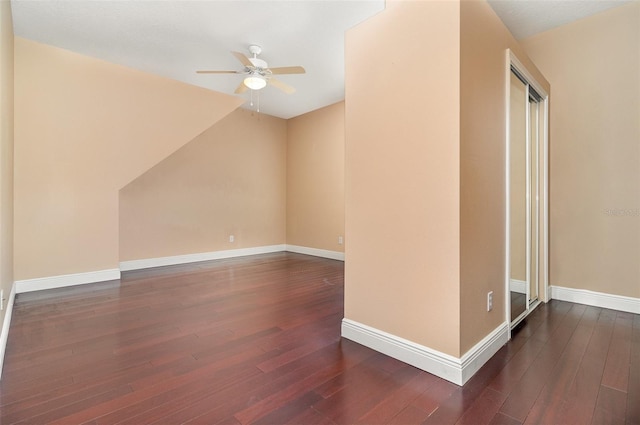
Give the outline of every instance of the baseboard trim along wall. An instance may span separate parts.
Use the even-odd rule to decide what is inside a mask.
[[[104,270],[47,277],[21,280],[15,282],[17,294],[41,290],[52,289],[64,287],[107,281],[120,279],[120,269],[108,269]]]
[[[460,358],[455,357],[357,322],[346,318],[342,322],[342,336],[346,338],[435,375],[459,385],[464,385],[508,340],[508,323],[504,322]]]
[[[12,286],[10,294],[8,299],[6,305],[5,315],[2,328],[0,335],[0,379],[2,375],[3,366],[5,355],[9,332],[16,292],[16,285],[15,282]]]
[[[337,260],[344,261],[344,252],[333,251],[322,249],[305,247],[301,246],[293,245],[286,245],[286,251],[303,254],[325,258]]]
[[[640,298],[636,298],[598,292],[588,290],[578,289],[556,286],[550,286],[551,292],[551,298],[554,299],[592,306],[627,312],[636,314],[640,314]]]
[[[133,260],[120,262],[120,271],[129,271],[149,268],[166,266],[199,262],[212,260],[238,257],[277,252],[281,252],[286,250],[286,245],[281,244],[277,245],[273,245],[208,252],[173,256],[137,260]]]
[[[80,273],[21,280],[15,282],[16,293],[21,293],[93,283],[120,279],[121,271],[130,271],[150,268],[199,262],[212,260],[247,256],[261,254],[287,251],[309,255],[344,261],[344,253],[320,249],[283,244],[218,251],[145,259],[119,262],[119,269],[111,269]]]
[[[510,279],[510,291],[522,294],[526,294],[526,281],[518,280],[514,279]]]
[[[286,251],[291,252],[345,261],[344,260],[344,253],[314,248],[283,244],[275,245],[209,252],[154,258],[137,260],[133,260],[120,262],[120,271],[129,271],[158,267],[199,262],[220,259],[230,258]]]

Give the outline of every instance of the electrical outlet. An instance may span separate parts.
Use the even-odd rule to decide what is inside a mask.
[[[339,236],[338,239],[338,244],[342,245],[343,243],[343,236]]]
[[[229,242],[232,243],[236,240],[235,239],[234,235],[230,235],[229,238]]]
[[[493,308],[493,291],[489,291],[487,295],[487,311],[491,311]]]

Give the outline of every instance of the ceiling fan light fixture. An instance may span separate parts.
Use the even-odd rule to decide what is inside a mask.
[[[251,74],[244,79],[244,84],[249,88],[253,90],[259,90],[265,87],[267,84],[266,80],[262,75],[258,74]]]

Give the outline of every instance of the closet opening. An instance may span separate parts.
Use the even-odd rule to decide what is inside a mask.
[[[507,54],[507,88],[506,185],[507,225],[505,286],[506,286],[507,319],[512,328],[522,321],[539,303],[548,301],[548,168],[548,95],[540,86],[517,58],[508,49]]]

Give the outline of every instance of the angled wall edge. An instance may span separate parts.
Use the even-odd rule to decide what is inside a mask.
[[[430,348],[348,319],[342,319],[342,336],[353,341],[409,364],[460,386],[465,384],[508,340],[508,323],[504,322],[460,358],[455,357]]]

